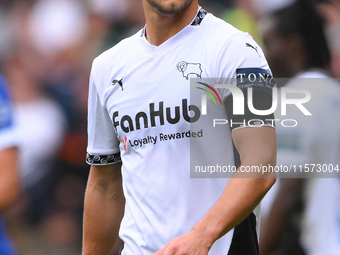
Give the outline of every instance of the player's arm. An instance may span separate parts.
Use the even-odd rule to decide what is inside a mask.
[[[194,228],[207,234],[211,241],[214,241],[226,233],[237,225],[245,218],[246,218],[262,199],[267,192],[275,182],[275,173],[252,173],[251,178],[237,178],[238,174],[242,177],[243,173],[237,173],[228,183],[221,197],[215,205]],[[246,166],[275,166],[276,162],[276,138],[275,129],[270,127],[256,127],[252,128],[244,128],[233,131],[232,135],[234,143],[241,157],[241,165],[239,169]]]
[[[18,155],[17,149],[14,147],[10,148],[0,150],[0,211],[2,211],[15,201],[19,193],[19,175],[17,163]]]
[[[116,163],[116,164],[101,166],[92,165],[90,172],[85,195],[83,232],[83,255],[109,255],[118,236],[119,227],[124,213],[125,200],[122,187],[121,163]]]
[[[275,182],[275,173],[267,173],[263,175],[260,173],[251,176],[254,178],[232,178],[227,185],[221,197],[216,203],[198,223],[193,228],[190,232],[183,236],[176,238],[155,254],[160,255],[190,254],[191,255],[207,255],[210,248],[215,241],[233,228],[246,218],[257,205]],[[242,128],[232,132],[233,141],[241,157],[241,166],[254,166],[267,165],[275,166],[276,162],[276,138],[275,129],[271,127],[254,127],[252,128]]]

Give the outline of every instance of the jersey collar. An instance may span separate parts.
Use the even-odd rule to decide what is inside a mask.
[[[203,7],[200,7],[194,19],[191,24],[191,26],[199,26],[206,15],[207,13],[207,11],[202,8]]]
[[[179,42],[183,42],[184,38],[189,36],[192,32],[196,31],[196,28],[201,25],[202,22],[207,13],[208,12],[201,7],[200,6],[195,17],[188,26],[184,27],[183,29],[163,43],[161,45],[157,46],[151,45],[147,40],[145,34],[146,24],[144,27],[141,31],[140,35],[141,39],[141,45],[144,50],[148,53],[153,53],[153,54],[162,52],[166,49],[170,49]]]
[[[195,17],[192,21],[190,25],[191,26],[199,26],[206,15],[207,13],[207,11],[201,7],[199,7],[198,11]],[[141,31],[140,37],[141,35],[141,37],[145,37],[145,34],[146,24],[142,30]]]

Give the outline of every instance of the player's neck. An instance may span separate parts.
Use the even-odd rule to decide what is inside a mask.
[[[167,15],[161,14],[157,12],[148,4],[144,0],[144,8],[146,23],[147,24],[145,33],[147,39],[149,43],[153,45],[158,46],[179,32],[193,20],[198,10],[198,2],[194,0],[189,6],[180,13],[171,15]]]

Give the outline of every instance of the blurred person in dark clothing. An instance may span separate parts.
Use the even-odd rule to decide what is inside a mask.
[[[265,18],[263,23],[264,31],[264,41],[266,49],[266,55],[270,62],[274,74],[279,78],[290,78],[295,76],[302,72],[316,67],[319,71],[328,69],[330,64],[330,52],[324,30],[324,21],[306,0],[298,0],[293,4],[283,9],[277,11]]]
[[[0,212],[3,212],[16,198],[19,192],[19,177],[17,165],[17,135],[14,129],[9,97],[5,85],[4,79],[0,76]],[[10,243],[5,234],[4,223],[0,218],[0,255],[13,255],[15,253]]]
[[[290,129],[277,127],[278,149],[278,164],[288,165],[323,164],[339,166],[340,152],[340,121],[339,117],[340,101],[340,85],[330,77],[329,70],[331,60],[330,53],[324,30],[324,21],[308,1],[297,1],[291,5],[273,13],[264,20],[264,39],[266,55],[275,77],[292,78],[283,87],[306,89],[311,92],[313,103],[309,109],[313,116],[306,121],[299,122],[298,126]],[[333,255],[340,254],[340,205],[340,181],[336,178],[318,178],[298,179],[293,178],[289,179],[281,179],[276,186],[276,190],[269,214],[264,222],[260,238],[260,255],[276,254],[284,254]]]
[[[320,14],[325,20],[327,24],[326,25],[326,35],[329,42],[331,53],[331,72],[334,77],[340,78],[340,20],[340,0],[308,0],[313,3],[315,7]]]

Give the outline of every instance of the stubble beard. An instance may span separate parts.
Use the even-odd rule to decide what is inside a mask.
[[[180,5],[170,4],[172,5],[167,6],[163,4],[162,4],[160,0],[146,0],[154,10],[161,14],[167,15],[171,15],[180,13],[181,12],[185,9],[191,4],[193,0],[186,0]]]

